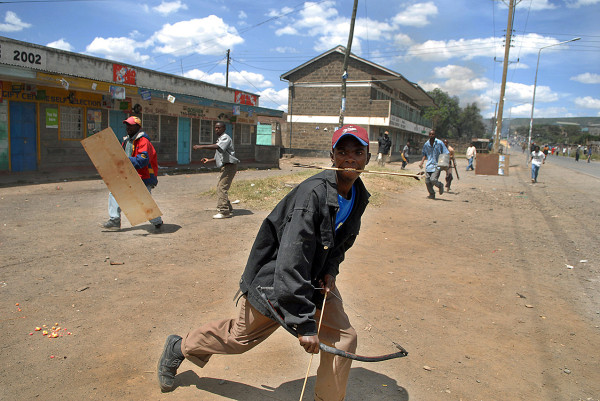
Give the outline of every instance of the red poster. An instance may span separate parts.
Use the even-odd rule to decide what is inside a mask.
[[[239,91],[235,91],[235,98],[234,102],[240,104],[255,106],[257,105],[257,96],[252,95]]]
[[[113,64],[113,81],[117,83],[136,85],[136,72],[135,68],[121,65],[117,64]]]

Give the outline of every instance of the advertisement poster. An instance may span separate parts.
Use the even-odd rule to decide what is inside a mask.
[[[234,102],[240,104],[255,106],[257,105],[257,96],[252,95],[239,91],[235,91],[235,97]]]
[[[58,109],[56,108],[47,108],[46,111],[46,128],[58,128]]]
[[[87,109],[87,130],[88,136],[100,131],[101,131],[102,113],[100,109]]]
[[[117,64],[113,64],[113,81],[117,83],[136,85],[136,72],[135,68],[121,65]]]
[[[113,99],[116,99],[121,100],[125,99],[126,93],[126,91],[124,87],[114,86],[110,86],[110,92]]]

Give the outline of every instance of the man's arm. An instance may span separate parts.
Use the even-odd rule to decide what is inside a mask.
[[[130,156],[129,158],[132,163],[134,168],[137,170],[148,166],[150,162],[148,148],[149,141],[145,137],[141,137],[135,145],[137,150],[136,153],[138,154],[135,156]]]

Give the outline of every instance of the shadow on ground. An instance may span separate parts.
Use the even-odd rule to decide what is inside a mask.
[[[192,369],[177,375],[176,382],[177,387],[185,387],[194,386],[200,390],[215,394],[229,399],[249,401],[280,400],[296,400],[300,396],[304,379],[299,379],[283,383],[275,388],[268,386],[255,387],[239,382],[224,380],[216,378],[199,377]],[[348,383],[346,401],[353,401],[376,400],[381,401],[409,401],[409,396],[405,388],[399,386],[395,380],[388,376],[359,367],[351,369],[350,378]],[[308,379],[305,395],[306,399],[312,399],[312,393],[315,383],[315,375]]]

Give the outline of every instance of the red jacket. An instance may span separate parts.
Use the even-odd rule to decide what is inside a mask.
[[[158,170],[157,155],[156,151],[145,132],[139,131],[133,140],[133,147],[132,154],[129,158],[140,177],[146,185],[156,186],[158,182],[157,177]],[[122,146],[126,150],[126,145],[130,138],[125,136]]]

